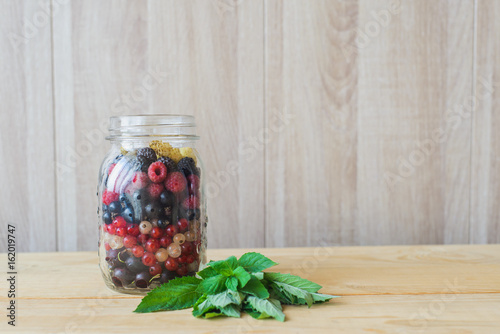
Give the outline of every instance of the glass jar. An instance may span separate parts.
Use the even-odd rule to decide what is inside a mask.
[[[100,167],[98,188],[99,250],[99,263],[106,285],[113,290],[125,293],[143,294],[175,277],[193,275],[197,272],[200,266],[206,263],[206,203],[203,187],[202,163],[194,144],[200,138],[196,136],[194,117],[182,115],[139,115],[112,117],[110,121],[110,134],[107,138],[111,143],[111,148]]]

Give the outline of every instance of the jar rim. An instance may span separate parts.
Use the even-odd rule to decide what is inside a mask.
[[[109,136],[105,138],[109,140],[146,137],[174,137],[180,139],[185,138],[191,140],[199,139],[195,132],[196,128],[195,118],[191,115],[173,114],[145,114],[141,115],[134,115],[114,116],[110,117]]]

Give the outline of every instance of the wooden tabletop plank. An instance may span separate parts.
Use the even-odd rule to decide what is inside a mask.
[[[384,295],[346,296],[321,305],[315,305],[309,309],[304,306],[284,306],[286,319],[284,323],[272,320],[255,320],[245,315],[240,319],[225,318],[206,320],[193,318],[190,310],[144,314],[131,313],[139,301],[135,299],[109,299],[105,300],[83,299],[64,299],[20,300],[16,329],[8,328],[4,320],[0,325],[0,332],[31,333],[176,333],[316,333],[482,333],[500,333],[500,295],[494,294],[412,295]]]
[[[479,245],[457,246],[399,246],[377,247],[329,247],[307,248],[253,249],[268,256],[280,264],[271,270],[295,274],[312,280],[324,286],[322,292],[340,295],[420,294],[461,293],[500,293],[500,245]],[[96,252],[79,252],[75,253],[21,253],[17,259],[19,288],[18,299],[52,298],[98,298],[128,299],[137,297],[115,293],[105,287],[98,268]],[[222,259],[233,254],[238,256],[249,250],[243,249],[225,249],[221,250],[209,250],[209,259]],[[5,300],[7,295],[1,294],[0,300]],[[7,284],[2,280],[0,288]]]

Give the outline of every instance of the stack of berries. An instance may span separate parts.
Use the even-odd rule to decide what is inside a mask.
[[[116,287],[133,288],[147,288],[154,284],[163,283],[180,276],[193,275],[200,267],[200,250],[202,241],[201,228],[200,170],[197,165],[192,149],[183,149],[180,159],[181,150],[177,149],[172,156],[162,154],[173,152],[160,146],[157,142],[153,146],[158,147],[161,151],[146,147],[119,155],[107,168],[102,195],[101,240],[106,251],[107,269],[112,282]]]

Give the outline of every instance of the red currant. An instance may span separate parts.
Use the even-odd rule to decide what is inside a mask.
[[[178,262],[181,264],[187,263],[187,257],[186,255],[182,255],[178,258]]]
[[[113,225],[117,228],[122,227],[126,227],[127,225],[127,224],[124,218],[120,216],[117,216],[113,221]]]
[[[150,237],[146,234],[140,234],[137,238],[138,243],[144,245],[145,245],[149,238]]]
[[[154,265],[156,263],[156,259],[154,254],[150,252],[146,252],[142,257],[142,263],[145,265],[149,267]]]
[[[109,251],[111,248],[109,244],[107,243],[104,244],[106,251]]]
[[[158,227],[154,227],[151,231],[150,234],[152,238],[161,238],[163,234],[163,230]]]
[[[111,224],[109,225],[107,225],[107,232],[110,234],[114,235],[116,231],[116,227]]]
[[[185,261],[189,264],[193,263],[195,260],[195,259],[194,255],[191,254],[187,256],[187,261]]]
[[[171,237],[172,237],[178,233],[179,233],[179,228],[176,226],[172,224],[168,226],[165,231],[165,234]]]
[[[164,235],[166,236],[161,237],[160,240],[161,247],[167,248],[172,242],[172,237],[168,236]]]
[[[140,233],[139,226],[135,224],[129,224],[127,227],[127,233],[130,235],[135,237],[139,235]]]
[[[124,227],[119,227],[117,228],[116,229],[116,233],[114,233],[118,236],[123,237],[126,235],[126,228]]]
[[[146,242],[145,247],[146,251],[153,253],[156,253],[160,247],[160,243],[158,239],[150,239]]]
[[[144,254],[144,248],[141,246],[136,245],[136,246],[133,247],[132,250],[133,255],[138,258],[143,256]]]
[[[127,248],[131,248],[137,244],[137,238],[133,236],[130,235],[126,235],[124,238],[123,242],[125,247]]]
[[[184,232],[188,229],[189,225],[189,224],[187,220],[188,219],[182,218],[178,220],[177,225],[177,226],[180,231],[180,232]]]
[[[149,272],[151,276],[155,276],[161,274],[162,270],[162,269],[160,264],[156,264],[154,265],[149,267]]]
[[[176,271],[176,272],[179,276],[183,276],[187,275],[188,271],[188,270],[186,266],[180,266]]]
[[[169,257],[165,262],[165,268],[170,271],[174,271],[178,269],[179,265],[176,259]]]
[[[194,248],[193,244],[190,242],[187,241],[180,245],[181,246],[182,254],[186,254],[185,255],[192,253]]]

